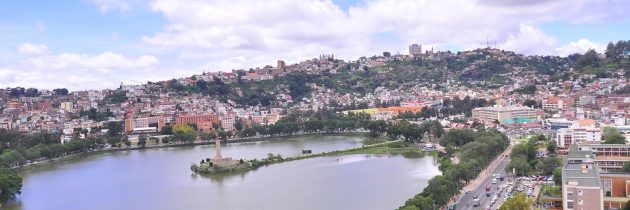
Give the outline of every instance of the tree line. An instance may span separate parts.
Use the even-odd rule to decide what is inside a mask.
[[[445,147],[452,152],[440,153],[438,156],[440,165],[439,167],[443,175],[439,175],[429,180],[428,185],[422,192],[407,200],[404,205],[398,208],[402,210],[427,209],[434,209],[437,207],[445,206],[452,197],[457,194],[464,184],[476,177],[482,169],[488,165],[492,159],[505,150],[509,144],[508,137],[496,130],[487,130],[483,129],[476,131],[465,129],[452,129],[442,135],[439,141],[441,145]],[[460,150],[460,163],[453,163],[451,160],[454,150]],[[458,138],[464,136],[465,133],[467,140],[459,140]]]

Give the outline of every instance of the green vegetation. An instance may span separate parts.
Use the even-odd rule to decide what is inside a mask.
[[[173,127],[172,130],[173,134],[173,138],[180,140],[184,142],[192,143],[197,137],[197,133],[193,127],[187,124],[181,124]]]
[[[11,168],[24,165],[28,161],[34,161],[43,158],[50,159],[63,156],[70,154],[80,153],[94,150],[100,148],[103,143],[102,140],[89,138],[72,140],[64,144],[61,144],[59,135],[44,132],[32,134],[24,134],[16,131],[0,129],[0,141],[5,146],[0,151],[0,166]]]
[[[16,194],[20,194],[21,193],[22,185],[22,178],[18,176],[15,172],[9,169],[4,168],[0,168],[0,202],[4,203],[6,201],[15,197]]]
[[[474,140],[463,145],[460,150],[460,163],[455,164],[451,162],[451,156],[453,153],[439,153],[440,170],[444,173],[429,180],[428,185],[421,193],[407,200],[403,206],[398,209],[412,209],[416,208],[423,209],[432,209],[434,204],[438,207],[446,205],[452,195],[458,192],[465,183],[475,178],[483,168],[489,164],[495,157],[506,149],[509,144],[508,138],[503,134],[495,130],[481,130],[473,133]],[[444,141],[445,145],[454,145],[456,143]],[[458,141],[456,138],[451,141]],[[448,131],[452,133],[457,131]]]
[[[537,89],[535,85],[528,85],[530,86],[526,86],[513,91],[513,93],[526,94],[535,94],[535,93]]]
[[[500,210],[529,210],[533,207],[534,201],[526,196],[524,193],[519,193],[511,197],[504,202],[499,209]]]
[[[549,197],[562,197],[562,187],[558,185],[554,185],[544,184],[541,189],[541,195]]]
[[[539,150],[537,142],[542,142],[546,141],[544,136],[538,135],[530,138],[526,143],[522,143],[517,145],[512,149],[511,160],[506,167],[506,171],[509,172],[515,171],[517,175],[527,175],[535,171],[540,175],[551,175],[556,168],[560,167],[561,163],[561,159],[552,154],[546,157],[542,158],[537,158],[537,154]]]
[[[618,129],[611,127],[606,127],[605,129],[604,127],[603,140],[604,138],[603,144],[625,144],[626,142],[626,140],[624,136],[620,133]]]

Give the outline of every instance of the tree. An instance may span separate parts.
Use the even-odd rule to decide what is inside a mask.
[[[547,150],[550,154],[554,154],[556,151],[557,147],[556,142],[552,140],[553,141],[549,141],[547,145]]]
[[[170,125],[166,125],[162,127],[161,133],[165,135],[172,135],[173,133],[173,127],[170,126]]]
[[[523,106],[525,106],[535,108],[540,108],[542,107],[542,103],[531,99],[527,99],[523,102]]]
[[[243,123],[239,117],[236,117],[235,120],[234,128],[238,131],[241,131],[242,130],[244,126],[243,127]]]
[[[604,144],[626,144],[626,140],[624,136],[620,133],[618,129],[611,127],[607,127],[605,128],[604,129]]]
[[[589,49],[586,53],[578,58],[576,62],[576,65],[580,68],[588,66],[593,66],[599,63],[598,53],[595,50],[591,49]]]
[[[552,175],[553,171],[561,165],[561,160],[558,158],[554,156],[551,156],[543,158],[535,165],[536,171],[541,173],[544,175]]]
[[[54,89],[53,92],[55,92],[56,95],[59,95],[64,96],[68,94],[70,92],[65,88],[57,88],[59,89]]]
[[[527,175],[531,168],[525,157],[521,156],[516,156],[518,157],[513,157],[511,161],[508,164],[505,171],[510,172],[515,171],[517,176],[518,175]]]
[[[498,210],[530,210],[533,206],[534,201],[526,196],[524,193],[519,193],[505,201]]]
[[[383,56],[386,57],[390,57],[391,55],[391,53],[389,52],[383,52]]]
[[[179,140],[182,141],[191,143],[192,142],[197,138],[197,134],[193,127],[187,124],[181,124],[174,127],[173,128],[174,138]]]
[[[562,172],[561,168],[556,168],[555,170],[554,168],[553,175],[553,180],[556,185],[561,186],[562,184]]]
[[[628,200],[622,209],[625,210],[630,210],[630,200]]]
[[[106,124],[106,126],[108,130],[107,134],[111,137],[118,135],[122,132],[123,128],[123,122],[119,122],[111,121]]]
[[[147,136],[145,135],[140,135],[139,137],[138,146],[143,147],[145,147],[147,142]]]
[[[17,175],[17,173],[9,169],[5,168],[0,168],[0,201],[4,202],[5,201],[14,198],[16,194],[20,194],[21,193],[22,185],[22,179],[21,177]]]
[[[439,144],[445,147],[447,146],[456,147],[460,147],[474,140],[474,133],[472,130],[468,129],[452,129],[447,132],[441,136],[439,140]]]
[[[368,125],[368,129],[370,130],[370,136],[375,137],[386,131],[387,127],[387,122],[386,122],[383,120],[380,120],[376,121],[370,121]]]

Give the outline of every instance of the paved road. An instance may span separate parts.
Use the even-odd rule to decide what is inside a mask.
[[[466,210],[475,210],[486,209],[490,208],[490,201],[493,196],[497,195],[498,190],[496,189],[501,185],[506,183],[512,178],[506,174],[505,169],[510,160],[509,156],[506,158],[504,157],[498,164],[495,170],[484,179],[478,187],[462,195],[457,204],[457,209]],[[497,180],[497,184],[492,184],[492,180],[493,178],[492,174],[500,174],[500,176],[505,177],[504,181]],[[477,207],[473,207],[473,197],[477,195],[480,200],[480,205]],[[489,192],[491,193],[490,197],[486,197],[486,187],[490,187],[491,189]],[[499,208],[496,205],[491,208],[493,209]],[[502,197],[506,195],[503,194],[498,200],[502,200]]]

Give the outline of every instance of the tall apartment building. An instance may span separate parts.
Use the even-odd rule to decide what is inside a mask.
[[[562,173],[562,190],[563,210],[604,210],[602,185],[600,181],[599,173],[592,160],[593,154],[589,151],[582,151],[578,150],[577,145],[573,145],[569,148],[569,152],[563,166]]]
[[[556,143],[559,148],[566,148],[573,144],[600,144],[602,137],[602,129],[600,128],[587,127],[573,126],[574,127],[564,128],[558,129],[556,133]]]
[[[422,54],[422,48],[420,44],[413,44],[409,46],[409,55],[413,56],[415,56],[413,57],[418,56]]]
[[[504,107],[498,106],[494,107],[482,107],[473,109],[472,113],[472,117],[479,120],[483,121],[490,122],[497,120],[502,123],[509,124],[519,122],[529,122],[537,120],[539,117],[538,111],[539,110],[524,106],[506,106]]]

